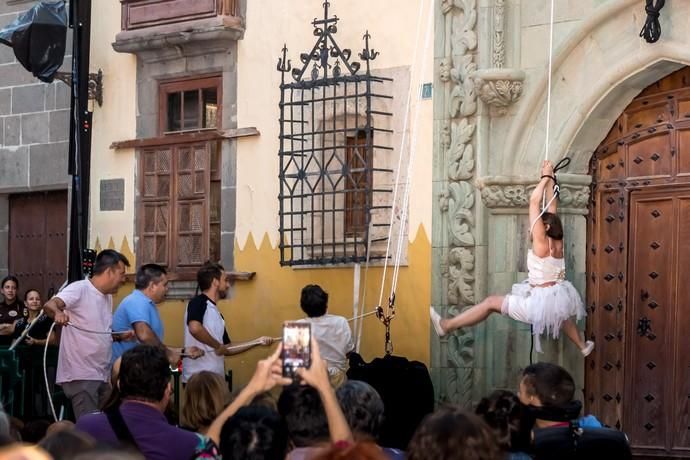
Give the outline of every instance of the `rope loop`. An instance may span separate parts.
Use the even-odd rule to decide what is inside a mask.
[[[661,33],[661,28],[659,20],[661,10],[665,4],[665,0],[655,0],[646,0],[645,12],[647,16],[644,26],[640,32],[639,36],[645,39],[646,42],[651,43],[655,43],[660,39]]]

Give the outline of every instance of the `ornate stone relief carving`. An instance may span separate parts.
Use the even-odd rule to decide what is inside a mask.
[[[495,0],[493,20],[494,36],[493,46],[492,63],[495,68],[503,68],[505,64],[505,43],[504,36],[505,14],[505,0]]]
[[[444,55],[439,64],[438,73],[439,79],[445,86],[444,116],[439,141],[445,161],[443,165],[447,186],[440,194],[438,203],[443,219],[443,231],[448,233],[449,245],[441,267],[442,274],[448,281],[449,314],[454,314],[473,304],[475,299],[474,252],[475,239],[474,235],[475,219],[474,215],[475,189],[472,183],[475,172],[474,138],[476,125],[474,117],[477,109],[476,81],[473,76],[477,70],[475,55],[477,48],[477,9],[476,0],[440,0],[440,6],[445,25]],[[444,387],[447,391],[442,397],[468,406],[472,400],[474,350],[474,337],[471,329],[462,329],[447,337],[446,369]]]
[[[523,84],[525,76],[524,72],[519,70],[503,69],[487,69],[474,72],[473,77],[476,87],[479,88],[479,97],[487,104],[492,107],[497,109],[498,114],[505,115],[509,106],[516,102],[522,94]]]
[[[497,176],[484,178],[477,180],[483,202],[489,208],[526,208],[531,194],[537,182],[530,178]],[[559,176],[559,184],[561,192],[558,206],[586,210],[588,206],[590,193],[589,176],[565,175]]]
[[[506,59],[505,36],[505,25],[506,19],[505,0],[495,0],[493,8],[493,31],[492,68],[474,72],[472,76],[480,99],[496,111],[497,115],[506,115],[509,106],[516,102],[521,97],[525,75],[523,71],[512,69],[504,69]]]

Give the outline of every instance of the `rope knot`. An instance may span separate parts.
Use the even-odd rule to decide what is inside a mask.
[[[656,9],[652,6],[649,6],[649,5],[645,7],[645,11],[649,18],[656,20],[659,18],[661,13]]]

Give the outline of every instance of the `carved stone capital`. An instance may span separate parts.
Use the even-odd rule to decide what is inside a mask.
[[[530,196],[537,183],[535,179],[523,177],[507,176],[489,176],[477,180],[477,185],[481,192],[482,199],[486,207],[493,209],[510,208],[527,208]],[[560,192],[559,207],[568,209],[578,213],[586,212],[589,202],[591,177],[587,175],[573,174],[558,174]]]
[[[521,70],[496,68],[495,69],[486,69],[475,71],[472,76],[479,96],[483,102],[496,109],[500,115],[505,115],[509,106],[516,102],[522,94],[523,82],[526,74]]]

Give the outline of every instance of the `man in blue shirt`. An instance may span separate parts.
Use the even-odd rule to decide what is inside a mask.
[[[171,363],[177,364],[182,354],[193,358],[203,355],[203,351],[195,347],[190,347],[186,350],[163,345],[164,335],[164,327],[156,305],[164,300],[168,290],[168,282],[166,270],[162,266],[155,264],[144,264],[138,270],[135,277],[135,290],[129,295],[123,299],[113,316],[112,331],[134,330],[138,342],[113,342],[113,361],[117,360],[124,352],[135,347],[139,343],[156,346],[162,346],[166,348],[168,358]]]

